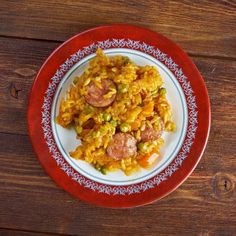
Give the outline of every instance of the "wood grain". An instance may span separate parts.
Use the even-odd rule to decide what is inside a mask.
[[[145,0],[147,1],[123,0],[115,1],[103,0],[96,2],[92,0],[83,1],[79,0],[28,1],[24,0],[14,1],[0,0],[0,167],[0,235],[99,235],[142,235],[146,236],[159,235],[228,236],[235,235],[236,229],[236,144],[236,101],[235,97],[236,85],[235,77],[236,71],[236,2],[225,0],[205,0],[195,1],[187,0],[175,1],[169,0],[165,1]],[[43,170],[33,151],[27,134],[26,115],[29,91],[35,76],[43,62],[48,56],[62,41],[82,31],[96,26],[115,23],[126,23],[143,26],[160,33],[178,43],[192,58],[205,80],[211,101],[212,123],[208,145],[202,159],[193,173],[177,190],[163,199],[153,204],[138,208],[121,210],[107,209],[89,205],[72,197],[53,182]]]
[[[0,49],[0,69],[2,73],[0,75],[0,98],[2,102],[0,104],[0,113],[2,114],[0,120],[0,126],[1,132],[23,134],[27,134],[26,123],[26,113],[28,96],[34,77],[45,59],[58,44],[59,43],[46,42],[30,40],[0,38],[0,43],[2,46]],[[220,136],[224,135],[225,129],[232,133],[232,136],[225,137],[226,139],[231,137],[235,139],[235,135],[231,127],[235,127],[236,119],[236,102],[234,96],[236,86],[236,82],[233,78],[235,77],[236,65],[236,61],[196,57],[192,57],[203,76],[207,85],[211,101],[212,111],[212,116],[213,128],[216,125],[225,127],[223,130],[219,129],[216,135]],[[12,90],[18,90],[17,97],[11,93],[16,94]]]
[[[27,134],[26,123],[26,114],[29,92],[31,88],[33,80],[37,72],[44,61],[49,55],[58,45],[58,43],[53,43],[37,41],[16,39],[0,38],[0,72],[1,70],[0,79],[0,112],[1,116],[0,127],[1,132],[10,132],[22,134]]]
[[[38,232],[28,231],[20,230],[4,229],[0,229],[0,235],[7,236],[17,235],[18,236],[44,236],[42,235],[47,236],[59,236],[63,234],[60,234],[48,233],[42,232]]]
[[[32,150],[27,134],[26,123],[26,109],[28,93],[36,73],[43,61],[59,43],[22,39],[0,38],[0,67],[1,71],[0,82],[0,131],[0,163],[0,227],[4,228],[27,231],[71,235],[171,235],[233,235],[236,230],[236,177],[235,173],[236,165],[235,155],[236,151],[235,141],[236,137],[236,102],[234,96],[236,85],[234,80],[236,65],[236,61],[199,57],[192,57],[201,72],[206,82],[211,100],[212,112],[212,127],[208,145],[204,155],[197,168],[184,184],[170,195],[162,200],[150,205],[134,209],[120,210],[104,209],[89,205],[71,197],[68,193],[57,187],[42,169]]]
[[[14,1],[2,0],[0,10],[0,35],[16,37],[23,37],[39,39],[62,41],[82,31],[96,26],[117,23],[126,23],[144,26],[163,34],[176,42],[190,53],[205,55],[231,57],[235,58],[236,42],[236,12],[236,5],[235,1],[219,0],[212,1],[208,0],[194,1],[190,0],[174,1],[157,1],[153,0],[139,1],[134,0],[124,1],[123,0],[115,1],[103,0],[96,4],[93,0],[83,1],[68,0],[64,1],[57,0],[49,1],[43,0],[39,1],[35,0],[28,1],[24,0],[18,1]]]
[[[119,235],[123,234],[128,235],[140,234],[145,235],[156,235],[158,231],[163,235],[199,235],[205,233],[209,235],[222,235],[221,232],[225,232],[225,226],[227,223],[227,235],[233,235],[236,229],[236,196],[235,189],[236,179],[234,171],[235,166],[227,170],[227,175],[224,173],[225,169],[219,165],[217,172],[205,170],[204,162],[200,163],[196,170],[188,180],[177,190],[167,197],[153,204],[135,209],[117,210],[108,209],[91,206],[73,198],[61,189],[57,188],[50,178],[43,172],[31,149],[27,136],[8,134],[0,134],[0,146],[3,147],[0,152],[1,163],[0,172],[0,200],[1,204],[0,219],[0,227],[14,228],[20,230],[39,231],[64,234],[81,235],[99,235]],[[231,187],[225,188],[218,187],[219,183],[216,174],[228,179],[228,184],[231,183]],[[208,150],[202,159],[209,158]],[[12,146],[8,143],[16,144]]]

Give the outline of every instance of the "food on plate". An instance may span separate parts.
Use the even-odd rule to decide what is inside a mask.
[[[85,99],[87,103],[95,107],[105,107],[109,105],[115,100],[116,94],[116,87],[113,81],[109,79],[104,79],[102,80],[101,80],[100,84],[96,83],[92,81],[88,84],[87,91],[86,96],[85,94]]]
[[[107,152],[108,156],[116,160],[120,160],[125,158],[128,157],[136,156],[137,152],[137,140],[131,134],[119,132],[113,135],[110,142],[109,143],[107,148]]]
[[[92,165],[103,174],[119,169],[123,171],[127,176],[142,168],[148,168],[157,163],[160,158],[160,149],[164,142],[162,135],[164,131],[169,132],[175,131],[176,127],[172,120],[172,116],[171,107],[166,97],[167,92],[163,85],[162,79],[156,68],[148,65],[144,66],[139,66],[130,60],[128,57],[120,55],[109,57],[99,48],[96,53],[96,57],[92,59],[82,75],[75,78],[65,97],[61,101],[58,115],[56,119],[57,123],[66,128],[73,126],[77,134],[77,138],[83,143],[74,150],[70,152],[70,156],[76,159],[84,160]]]

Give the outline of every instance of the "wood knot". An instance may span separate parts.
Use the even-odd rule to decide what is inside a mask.
[[[208,231],[202,231],[204,232],[200,232],[199,236],[209,236],[210,234],[210,232]]]
[[[20,69],[16,69],[15,72],[16,73],[24,77],[32,76],[36,74],[36,71],[30,68],[18,68]]]
[[[235,185],[233,179],[233,175],[232,177],[229,175],[224,173],[218,172],[213,178],[213,190],[217,198],[223,199],[227,199],[232,197],[234,193],[234,191]]]
[[[18,99],[19,97],[19,92],[22,91],[22,90],[16,87],[15,83],[11,83],[10,88],[10,94],[13,98]]]

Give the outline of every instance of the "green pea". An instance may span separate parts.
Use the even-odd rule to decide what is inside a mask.
[[[78,83],[79,79],[79,77],[75,77],[75,80],[74,78],[73,82],[75,85]]]
[[[131,126],[130,125],[126,123],[122,123],[120,126],[120,130],[123,132],[127,132],[131,130]]]
[[[124,65],[127,65],[130,61],[129,57],[125,56],[123,57]]]
[[[128,90],[128,86],[124,84],[119,84],[118,87],[118,91],[121,93],[126,93]]]
[[[113,126],[117,126],[117,121],[113,120],[110,121],[110,122]]]
[[[102,167],[101,170],[100,170],[103,175],[106,175],[107,173],[107,169],[104,167]]]
[[[83,130],[84,129],[80,126],[76,126],[76,130],[77,134],[80,134]]]
[[[95,167],[96,170],[101,171],[101,166],[98,164],[96,164]]]
[[[111,114],[107,113],[104,113],[103,116],[104,121],[108,121],[107,122],[111,120]]]
[[[167,92],[168,91],[164,88],[160,88],[159,93],[161,95],[165,95]]]
[[[138,149],[142,152],[146,153],[150,150],[149,149],[148,143],[144,142],[140,142],[138,145]]]

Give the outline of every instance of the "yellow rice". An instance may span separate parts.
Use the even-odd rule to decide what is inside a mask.
[[[91,60],[88,67],[80,77],[76,77],[70,87],[66,95],[60,104],[59,114],[57,117],[57,123],[66,128],[73,124],[77,133],[77,138],[82,139],[82,145],[70,152],[71,157],[83,160],[91,164],[98,170],[104,174],[108,171],[120,169],[127,175],[139,170],[141,165],[139,160],[142,159],[143,153],[139,151],[136,156],[131,157],[120,160],[114,160],[107,155],[106,149],[112,137],[115,133],[120,124],[125,122],[131,126],[130,133],[140,142],[140,132],[147,126],[158,126],[160,117],[164,124],[165,131],[175,131],[175,125],[172,121],[172,114],[170,105],[167,100],[162,79],[156,68],[148,65],[144,66],[138,66],[128,58],[120,55],[112,57],[106,56],[102,50],[98,49],[95,58]],[[87,104],[84,97],[86,94],[86,87],[91,81],[95,81],[97,87],[101,86],[101,80],[110,78],[116,84],[117,89],[112,89],[104,96],[109,97],[116,93],[115,101],[110,106],[103,108],[97,108]],[[148,143],[150,153],[159,153],[160,148],[165,141],[160,137],[158,140]],[[92,129],[84,129],[83,125],[92,118],[96,125],[96,130]],[[104,114],[108,114],[112,117],[109,122],[104,121]],[[141,95],[142,91],[146,94],[144,99]]]

